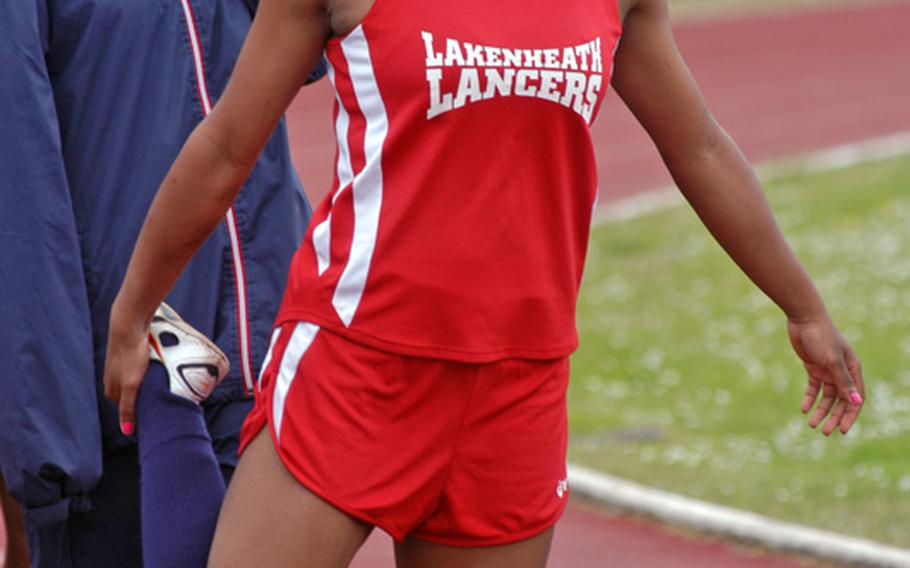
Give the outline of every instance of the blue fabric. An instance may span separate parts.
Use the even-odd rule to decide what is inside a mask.
[[[107,454],[135,443],[119,433],[116,408],[103,398],[102,374],[110,306],[118,290],[145,214],[158,186],[189,133],[203,116],[191,49],[181,4],[179,0],[17,0],[0,4],[0,146],[0,314],[5,322],[0,332],[0,463],[11,494],[25,506],[29,519],[51,526],[68,513],[98,506],[92,488],[98,483]],[[284,289],[287,266],[302,237],[310,211],[291,165],[285,125],[279,124],[234,206],[245,267],[253,371],[261,365],[273,320]],[[245,397],[240,373],[235,269],[225,227],[221,227],[195,256],[168,299],[187,321],[214,339],[232,360],[232,372],[213,397],[213,404]],[[225,85],[251,21],[255,3],[244,0],[191,0],[201,43],[209,92],[215,100]]]
[[[75,499],[84,504],[91,503],[91,507],[74,507],[67,520],[42,523],[27,522],[33,566],[37,568],[94,568],[112,566],[119,568],[142,568],[143,540],[140,518],[140,466],[137,446],[133,445],[104,453],[103,467],[105,474],[90,495]],[[224,484],[228,484],[237,462],[238,427],[253,403],[248,399],[205,404],[203,414]],[[70,504],[68,500],[56,503],[64,509]]]
[[[201,409],[197,404],[170,394],[167,371],[160,364],[154,363],[150,367],[137,398],[137,434],[139,441],[141,480],[142,549],[144,568],[205,568],[225,488]]]
[[[95,383],[89,379],[95,375],[90,308],[82,272],[80,245],[64,162],[52,82],[43,55],[47,39],[47,20],[39,2],[0,2],[0,106],[3,116],[0,120],[0,240],[0,386],[0,466],[10,494],[31,510],[34,521],[51,525],[67,515],[70,498],[87,493],[101,475],[101,445]]]
[[[253,408],[253,399],[243,399],[216,403],[203,403],[205,420],[212,439],[212,446],[214,450],[226,485],[228,485],[237,466],[239,458],[238,454],[241,428],[246,417]]]
[[[91,508],[86,510],[71,510],[65,520],[36,524],[26,519],[32,568],[142,568],[142,547],[140,523],[138,450],[133,445],[105,453],[103,461],[104,473],[90,494]]]

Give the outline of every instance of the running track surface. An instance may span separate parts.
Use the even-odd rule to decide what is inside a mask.
[[[719,540],[693,536],[644,520],[608,514],[584,504],[574,504],[558,525],[550,556],[549,568],[806,568],[824,566],[807,560],[770,555],[761,550],[736,547]],[[391,538],[376,530],[355,558],[351,568],[390,568],[394,566]]]
[[[907,39],[907,24],[910,20],[910,1],[859,8],[844,8],[678,25],[675,30],[677,41],[715,116],[754,163],[910,129],[910,43]],[[686,535],[651,522],[602,512],[574,503],[558,526],[549,564],[553,568],[585,567],[658,568],[788,568],[806,565],[806,561],[747,550],[718,541]],[[647,136],[615,95],[610,95],[592,131],[599,153],[601,203],[610,203],[671,183]],[[330,109],[332,98],[327,80],[303,90],[288,113],[295,162],[310,199],[315,203],[330,189],[334,161],[333,130]],[[381,568],[393,565],[390,538],[376,530],[352,564],[357,568]]]
[[[843,8],[812,12],[684,24],[676,27],[677,40],[716,117],[753,161],[762,161],[844,143],[910,130],[910,42],[905,34],[910,17],[910,1],[859,8]],[[648,568],[702,567],[786,568],[806,565],[802,562],[743,550],[723,543],[686,536],[645,521],[597,512],[576,504],[571,506],[558,528],[550,560],[553,568],[601,566]],[[609,97],[592,132],[599,151],[601,203],[614,202],[647,190],[667,185],[670,181],[647,138],[614,94]],[[311,200],[315,203],[330,189],[334,155],[328,81],[303,90],[288,113],[294,160]],[[353,565],[360,568],[379,568],[392,565],[389,539],[375,530]]]

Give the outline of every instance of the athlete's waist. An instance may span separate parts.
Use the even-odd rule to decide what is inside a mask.
[[[369,280],[362,296],[355,298],[338,290],[331,280],[294,271],[278,317],[279,321],[313,321],[353,339],[383,350],[406,355],[471,362],[487,362],[510,358],[529,359],[551,359],[569,355],[578,346],[574,315],[577,287],[567,280],[561,288],[544,293],[535,293],[521,287],[527,283],[516,283],[512,289],[500,285],[487,288],[467,285],[473,275],[467,270],[457,280],[450,278],[445,287],[438,281],[435,286],[404,281],[376,272]]]
[[[431,341],[421,341],[419,337],[389,337],[380,330],[374,330],[368,325],[353,325],[347,328],[335,318],[318,310],[302,307],[290,307],[281,311],[276,321],[276,326],[286,323],[304,321],[316,324],[331,332],[353,341],[381,351],[411,357],[472,363],[487,363],[509,359],[538,360],[554,360],[570,356],[578,347],[577,335],[573,334],[565,344],[546,347],[511,345],[502,344],[494,347],[471,346],[435,343]]]

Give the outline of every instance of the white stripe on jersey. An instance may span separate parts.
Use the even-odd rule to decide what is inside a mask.
[[[349,115],[341,100],[336,84],[335,71],[329,59],[325,57],[327,65],[327,73],[335,91],[335,95],[338,112],[335,127],[335,132],[338,149],[338,156],[336,166],[336,174],[338,181],[338,188],[332,198],[333,205],[342,192],[351,184],[353,177],[348,138],[350,119]],[[321,277],[329,267],[330,259],[331,229],[331,211],[324,221],[315,227],[313,233],[313,244],[316,255],[318,267],[318,273]]]
[[[361,26],[357,26],[340,44],[347,63],[351,80],[359,107],[366,120],[366,129],[364,143],[365,166],[355,177],[352,185],[354,208],[354,232],[350,254],[335,291],[332,303],[345,326],[349,326],[361,301],[376,243],[383,193],[382,150],[388,131],[388,119],[374,74],[367,41]]]
[[[262,378],[272,359],[274,348],[280,335],[281,327],[277,327],[273,332],[268,349],[262,364],[258,378],[257,385],[257,390],[261,390],[261,386]]]
[[[320,328],[312,323],[300,322],[295,327],[281,360],[279,371],[273,393],[273,424],[275,431],[276,440],[280,441],[280,435],[287,394],[297,374],[297,369],[302,358],[313,342]]]
[[[331,213],[329,213],[324,221],[314,227],[312,237],[313,245],[317,260],[318,273],[321,277],[329,267],[330,257],[330,249]]]

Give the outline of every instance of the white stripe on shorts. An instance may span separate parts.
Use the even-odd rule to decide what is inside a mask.
[[[263,376],[271,361],[273,354],[274,348],[280,335],[281,327],[278,327],[273,331],[268,349],[259,372],[257,383],[257,390],[261,390],[261,384]]]
[[[296,325],[282,358],[273,394],[273,422],[276,438],[279,442],[287,394],[297,374],[297,369],[302,358],[313,342],[320,328],[315,324],[301,322]]]

